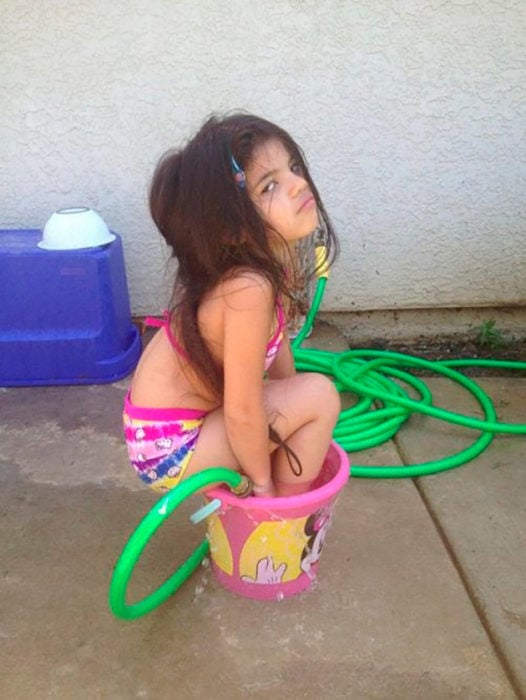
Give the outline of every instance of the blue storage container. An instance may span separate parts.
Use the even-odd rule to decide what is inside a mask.
[[[0,230],[0,386],[21,386],[67,384],[92,384],[112,382],[127,376],[136,365],[141,351],[141,343],[138,331],[132,323],[121,239],[118,234],[112,244],[80,250],[42,250],[36,245],[42,238],[41,230]]]

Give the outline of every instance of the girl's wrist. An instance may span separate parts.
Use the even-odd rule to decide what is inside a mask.
[[[268,480],[267,482],[262,484],[260,483],[252,483],[252,490],[255,496],[262,495],[272,495],[275,493],[275,489],[274,484],[272,480]]]

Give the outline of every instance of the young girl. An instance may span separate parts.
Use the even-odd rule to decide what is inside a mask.
[[[130,458],[141,479],[158,491],[168,490],[190,475],[216,465],[240,471],[249,478],[254,496],[290,496],[307,490],[320,472],[340,410],[339,396],[330,379],[315,373],[296,374],[287,333],[285,311],[292,296],[294,244],[322,226],[326,233],[328,260],[333,261],[337,245],[333,230],[299,147],[285,131],[264,119],[244,114],[234,114],[222,119],[211,117],[183,149],[167,153],[157,166],[150,189],[150,214],[178,262],[171,307],[141,358],[125,401],[124,424]]]

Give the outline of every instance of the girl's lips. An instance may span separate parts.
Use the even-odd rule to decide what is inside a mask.
[[[298,213],[305,209],[305,208],[309,208],[316,203],[314,198],[313,195],[309,194],[308,196],[304,198],[298,209]]]

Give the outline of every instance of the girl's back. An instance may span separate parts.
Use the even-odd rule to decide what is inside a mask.
[[[247,368],[246,356],[257,359],[254,363],[256,371],[258,358],[264,372],[270,353],[276,354],[276,336],[283,328],[284,318],[274,300],[271,286],[267,280],[255,272],[239,271],[221,282],[207,294],[200,305],[197,316],[199,332],[206,342],[216,362],[225,370],[225,350],[228,354],[226,366],[239,373],[241,364]],[[191,360],[183,348],[176,329],[166,315],[161,327],[146,347],[136,370],[130,395],[133,404],[154,408],[181,407],[210,411],[221,405],[192,368]],[[225,344],[225,334],[229,340]]]

